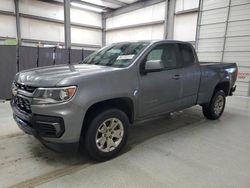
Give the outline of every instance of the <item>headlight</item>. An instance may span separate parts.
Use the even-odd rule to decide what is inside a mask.
[[[33,104],[52,104],[65,102],[71,99],[75,94],[77,88],[75,87],[77,86],[70,86],[70,87],[52,88],[40,88],[36,89],[32,103]]]

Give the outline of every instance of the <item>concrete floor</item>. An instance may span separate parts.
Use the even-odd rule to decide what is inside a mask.
[[[227,102],[226,110],[220,120],[216,121],[211,121],[204,119],[201,112],[201,108],[197,106],[159,119],[144,123],[131,128],[129,142],[123,153],[118,157],[110,161],[102,163],[95,163],[86,158],[83,154],[58,154],[43,147],[36,139],[21,132],[13,121],[9,103],[0,103],[0,187],[85,187],[106,187],[110,188],[115,187],[173,187],[177,188],[180,187],[191,188],[198,187],[227,188],[231,187],[250,188],[250,98],[230,97]]]

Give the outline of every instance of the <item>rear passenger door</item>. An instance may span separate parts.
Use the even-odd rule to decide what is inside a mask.
[[[196,103],[198,90],[199,90],[200,76],[200,68],[198,62],[196,62],[194,49],[191,45],[191,44],[184,43],[180,43],[178,44],[179,52],[179,64],[181,72],[182,78],[181,85],[182,91],[181,89],[181,94],[180,107],[182,108],[186,108],[192,106]]]

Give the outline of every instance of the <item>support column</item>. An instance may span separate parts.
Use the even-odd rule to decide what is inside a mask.
[[[169,40],[173,39],[174,29],[174,20],[175,14],[176,0],[169,0],[165,3],[167,3],[166,7],[167,9],[167,23],[165,27],[166,31],[166,39],[171,39]]]
[[[226,22],[225,29],[224,37],[223,42],[222,53],[221,60],[221,64],[224,60],[224,56],[226,43],[227,35],[228,25],[230,13],[231,7],[231,0],[229,0],[227,14]]]
[[[69,49],[70,47],[71,49],[71,31],[70,16],[70,0],[64,0],[64,29],[65,33],[64,31],[65,39],[65,48]]]
[[[106,19],[104,13],[102,13],[102,46],[103,48],[106,44]]]
[[[200,32],[201,21],[203,5],[203,0],[199,0],[199,6],[197,22],[196,29],[195,44],[195,49],[198,54],[198,48]]]
[[[169,0],[166,0],[165,5],[165,12],[164,27],[164,34],[163,38],[166,39],[167,39],[168,33],[167,29],[168,27],[168,8]]]
[[[19,0],[14,0],[15,8],[16,25],[17,40],[19,46],[20,44],[21,46],[21,37],[20,26],[20,22],[19,7]]]

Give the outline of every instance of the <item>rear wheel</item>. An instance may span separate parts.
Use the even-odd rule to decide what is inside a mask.
[[[127,141],[128,135],[128,128],[129,122],[128,118],[125,113],[120,110],[116,109],[110,109],[104,111],[100,113],[95,117],[93,118],[88,127],[88,129],[85,135],[85,147],[88,154],[91,158],[97,161],[104,161],[116,157],[125,145]]]
[[[203,105],[203,113],[205,117],[209,119],[214,120],[218,119],[223,113],[225,107],[226,99],[224,91],[220,90],[219,90],[215,92],[209,104],[207,105]]]

